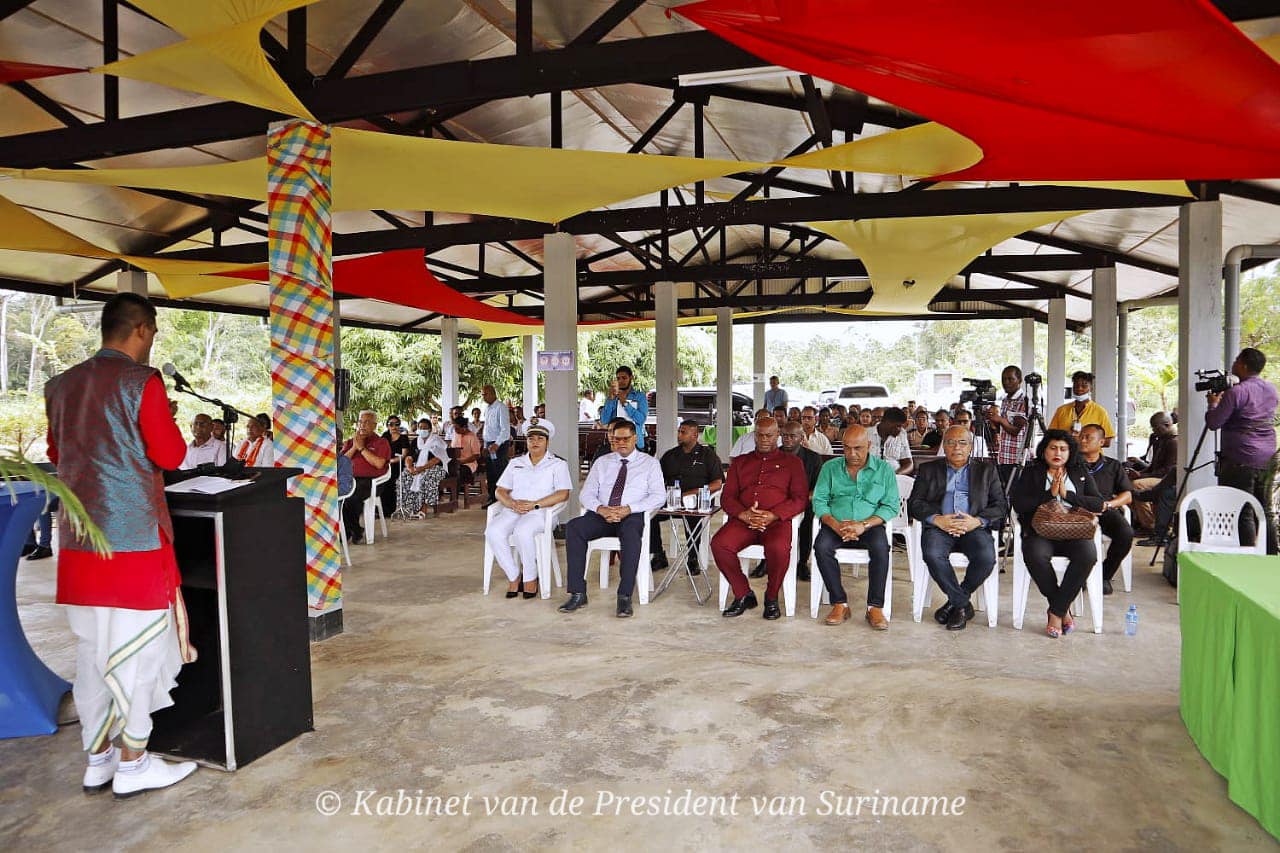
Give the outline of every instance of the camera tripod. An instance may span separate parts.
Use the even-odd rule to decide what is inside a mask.
[[[1165,526],[1164,531],[1153,530],[1153,535],[1163,540],[1165,544],[1157,546],[1153,553],[1149,566],[1154,566],[1161,553],[1167,550],[1167,545],[1171,538],[1177,517],[1177,508],[1180,504],[1185,494],[1190,474],[1207,466],[1214,464],[1218,456],[1217,439],[1215,434],[1215,445],[1213,457],[1207,462],[1195,465],[1209,430],[1207,421],[1202,427],[1193,451],[1188,460],[1187,464],[1183,469],[1183,475],[1174,499],[1174,512]]]
[[[1000,551],[1002,566],[1005,558],[1012,557],[1013,541],[1010,522],[1013,515],[1011,495],[1013,485],[1022,472],[1035,441],[1037,428],[1042,436],[1047,430],[1041,413],[1039,395],[1041,387],[1039,383],[1025,385],[1028,404],[1026,433],[1021,443],[1018,459],[1003,485],[1007,508],[1002,528],[1008,535],[1005,545]]]

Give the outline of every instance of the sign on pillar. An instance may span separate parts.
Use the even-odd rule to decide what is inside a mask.
[[[341,565],[339,560],[334,377],[334,316],[332,282],[331,156],[329,127],[312,122],[292,120],[271,124],[268,143],[268,184],[271,366],[276,459],[281,466],[302,468],[303,473],[291,480],[290,495],[304,499],[309,606],[319,611],[341,603]]]

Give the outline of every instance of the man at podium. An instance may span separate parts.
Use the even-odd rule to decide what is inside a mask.
[[[169,763],[145,751],[152,728],[151,712],[169,706],[179,668],[195,656],[185,641],[185,613],[182,605],[172,526],[164,494],[161,470],[177,469],[186,454],[186,443],[169,412],[169,401],[159,372],[147,364],[157,330],[155,308],[142,296],[122,292],[108,300],[101,315],[102,347],[91,358],[52,378],[45,386],[49,457],[57,466],[60,479],[75,493],[109,542],[112,554],[104,559],[76,538],[64,514],[60,514],[57,603],[66,605],[69,623],[79,642],[73,693],[89,762],[82,782],[86,791],[101,791],[110,785],[116,797],[126,797],[177,783],[196,769],[195,762]]]

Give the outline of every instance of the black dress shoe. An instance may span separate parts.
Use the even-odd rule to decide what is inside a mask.
[[[806,567],[797,567],[797,580],[804,582],[811,582],[811,576],[810,569]]]
[[[660,553],[651,556],[651,566],[652,570],[657,571],[668,569],[669,564],[665,553]]]
[[[1103,579],[1103,595],[1113,595],[1113,588],[1112,583],[1110,579]]]
[[[558,608],[559,612],[566,613],[570,613],[578,609],[585,607],[588,603],[588,598],[585,592],[581,593],[570,593],[568,599]]]
[[[632,617],[633,613],[631,602],[631,596],[618,595],[617,600],[616,615],[620,618]]]
[[[766,599],[764,605],[762,617],[767,620],[775,620],[781,618],[781,611],[777,599]]]
[[[767,576],[768,572],[768,568],[765,561],[762,561],[753,568],[749,574],[749,578],[763,578]]]
[[[691,575],[697,576],[702,574],[702,569],[700,565],[695,562],[688,564],[689,571]]]
[[[949,602],[939,608],[934,612],[933,617],[938,624],[945,625],[949,621],[953,608]]]
[[[749,592],[747,595],[740,597],[735,597],[728,607],[723,611],[722,616],[727,617],[736,617],[742,615],[746,610],[754,608],[758,606],[758,602],[753,592]]]
[[[516,590],[508,590],[504,596],[508,599],[513,599],[518,598],[521,592],[521,588],[518,586]]]
[[[975,610],[971,603],[966,603],[963,609],[964,618],[966,622],[972,620],[975,615]]]
[[[32,560],[37,560],[49,558],[53,555],[52,549],[47,546],[39,546],[28,555],[27,559]]]
[[[20,553],[20,557],[27,557],[36,550],[38,546],[33,543],[28,543],[23,546]]]
[[[954,608],[953,606],[945,624],[947,630],[952,631],[963,630],[966,626],[968,620],[965,614],[966,608]]]
[[[1168,540],[1162,536],[1151,536],[1136,543],[1136,544],[1143,547],[1164,547],[1168,545]]]

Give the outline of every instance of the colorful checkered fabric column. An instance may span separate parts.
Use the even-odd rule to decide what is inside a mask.
[[[320,610],[341,600],[341,565],[339,556],[333,349],[333,321],[330,133],[326,126],[297,119],[271,124],[268,147],[271,365],[276,461],[281,466],[302,468],[304,473],[291,481],[290,494],[304,499],[306,508],[306,546],[309,605]]]

